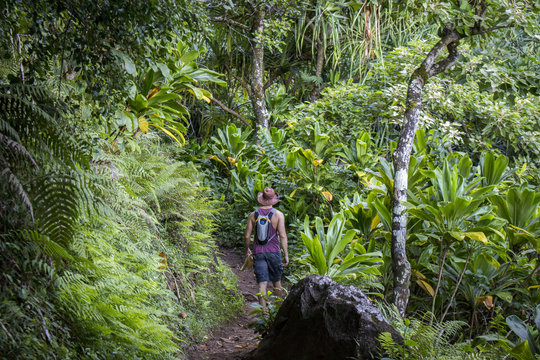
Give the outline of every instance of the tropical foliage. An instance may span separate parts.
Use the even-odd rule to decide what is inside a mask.
[[[234,276],[218,257],[218,245],[242,246],[246,218],[256,205],[256,194],[271,185],[280,196],[279,209],[285,214],[291,263],[284,274],[291,283],[313,272],[361,288],[381,304],[393,302],[392,246],[394,190],[393,157],[407,111],[418,104],[406,103],[408,80],[446,30],[462,34],[455,66],[426,81],[408,168],[406,254],[411,266],[410,298],[405,319],[393,310],[386,313],[406,340],[402,347],[383,334],[379,343],[390,358],[456,357],[533,359],[538,354],[540,243],[540,125],[538,31],[538,4],[533,2],[481,1],[440,2],[418,1],[266,1],[58,1],[40,2],[20,0],[0,5],[0,213],[0,352],[10,358],[177,358],[187,346],[204,338],[211,327],[241,309]],[[258,330],[264,333],[280,305],[277,301],[268,315],[260,308]]]

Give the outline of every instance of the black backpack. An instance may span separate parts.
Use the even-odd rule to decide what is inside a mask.
[[[271,222],[272,217],[276,211],[276,209],[272,209],[268,215],[262,215],[257,211],[254,212],[255,218],[255,240],[259,245],[263,246],[267,244],[271,240],[270,236],[270,232]],[[273,236],[277,235],[277,233]]]

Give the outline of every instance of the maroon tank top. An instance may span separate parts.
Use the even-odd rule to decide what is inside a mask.
[[[266,245],[259,245],[255,240],[253,246],[253,254],[266,253],[280,253],[279,237],[275,228],[270,224],[269,234],[270,240]],[[260,208],[256,210],[260,213],[259,214],[263,216],[267,216],[270,212],[272,208],[263,209],[265,208]],[[273,216],[276,216],[275,212]]]

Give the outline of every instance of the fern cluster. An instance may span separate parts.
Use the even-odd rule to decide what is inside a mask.
[[[402,318],[395,308],[382,307],[382,310],[385,316],[403,337],[403,343],[399,344],[394,341],[390,333],[382,333],[378,338],[380,345],[381,353],[386,354],[386,359],[401,360],[409,359],[413,360],[426,359],[456,360],[471,359],[479,360],[488,358],[477,352],[470,346],[470,342],[463,341],[462,331],[467,325],[464,321],[453,321],[438,322],[431,313],[426,313],[420,318],[407,319]]]
[[[200,339],[214,323],[234,314],[241,306],[234,278],[229,269],[218,260],[212,234],[214,229],[212,204],[200,184],[196,167],[173,161],[166,146],[158,146],[159,138],[147,137],[134,151],[114,152],[109,142],[94,139],[94,145],[73,135],[71,115],[43,86],[10,85],[2,87],[0,99],[0,121],[1,173],[8,181],[2,181],[0,251],[0,353],[10,359],[86,358],[97,359],[135,358],[156,359],[178,358],[186,341]]]

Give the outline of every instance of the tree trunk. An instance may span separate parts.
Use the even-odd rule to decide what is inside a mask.
[[[459,33],[448,23],[443,32],[441,39],[431,50],[421,65],[413,73],[409,82],[404,120],[397,147],[393,155],[394,173],[393,205],[392,220],[392,266],[394,278],[394,303],[402,316],[405,315],[409,298],[409,284],[411,273],[411,268],[406,255],[407,214],[403,203],[407,200],[408,172],[410,157],[419,117],[422,107],[422,90],[428,79],[450,68],[457,60],[457,48],[460,37]],[[448,48],[449,55],[438,63],[434,62],[445,47]]]
[[[251,87],[252,95],[251,99],[254,113],[258,124],[259,125],[265,128],[269,128],[269,115],[266,107],[264,85],[263,79],[264,75],[264,45],[263,43],[264,21],[267,10],[259,8],[254,15],[255,19],[252,31],[253,35],[253,48],[252,71]]]

